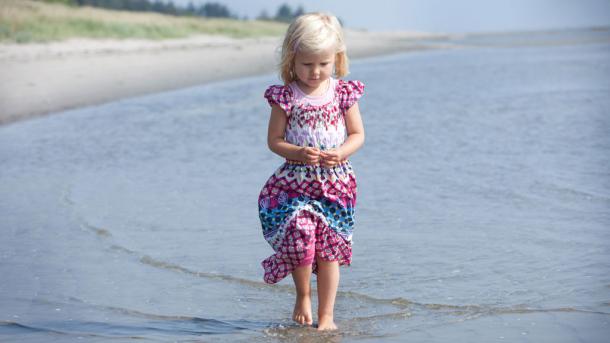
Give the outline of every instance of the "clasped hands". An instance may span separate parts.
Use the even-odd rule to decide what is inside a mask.
[[[345,157],[339,148],[335,148],[327,150],[322,150],[318,148],[312,147],[304,147],[299,150],[300,161],[304,162],[308,164],[316,165],[320,165],[326,167],[332,167],[337,165],[344,161]]]

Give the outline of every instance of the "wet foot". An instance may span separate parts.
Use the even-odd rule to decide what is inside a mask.
[[[302,325],[312,325],[313,321],[312,319],[311,300],[310,296],[297,296],[297,297],[293,313],[293,320],[298,323]]]
[[[334,322],[333,318],[332,316],[322,315],[323,316],[319,316],[318,322],[318,326],[317,330],[321,331],[332,330],[336,330],[338,329]]]

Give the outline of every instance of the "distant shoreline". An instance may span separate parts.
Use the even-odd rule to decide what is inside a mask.
[[[0,126],[56,112],[104,103],[131,97],[193,86],[217,81],[271,73],[276,70],[278,50],[282,37],[235,38],[218,35],[200,35],[188,38],[161,40],[128,39],[124,40],[102,39],[73,39],[59,42],[28,44],[0,44]],[[550,30],[531,32],[511,32],[445,35],[416,32],[373,32],[345,29],[349,57],[353,59],[412,51],[474,47],[497,47],[567,45],[582,43],[610,42],[610,27],[576,29],[574,31],[586,32],[590,37],[584,40],[574,39],[570,36],[557,35],[561,30]]]
[[[182,18],[149,13],[135,13],[86,7],[75,7],[27,0],[6,0],[0,16],[12,29],[10,38],[25,37],[53,40],[47,43],[0,43],[0,126],[56,112],[114,101],[125,98],[193,86],[223,80],[270,73],[276,70],[278,49],[286,24],[269,22]],[[402,52],[487,45],[504,46],[521,43],[518,39],[506,40],[501,37],[524,37],[530,44],[533,37],[540,33],[558,31],[550,30],[523,32],[505,32],[449,34],[436,34],[421,32],[373,32],[346,29],[346,38],[349,57],[353,59]],[[154,39],[123,39],[63,38],[84,36],[121,37],[175,37],[177,33],[188,38]],[[609,27],[598,27],[591,30],[608,31]],[[76,23],[88,23],[81,27]]]
[[[0,126],[56,112],[118,100],[124,98],[182,88],[216,81],[269,73],[276,69],[277,53],[281,37],[235,38],[212,35],[202,35],[189,38],[165,40],[113,40],[73,39],[61,42],[26,44],[0,44],[0,108]],[[346,30],[346,36],[349,58],[356,58],[387,54],[404,51],[442,48],[442,46],[429,47],[418,43],[421,39],[442,38],[447,36],[422,33],[398,32],[380,33]]]

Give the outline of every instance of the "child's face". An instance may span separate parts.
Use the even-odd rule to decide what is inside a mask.
[[[329,78],[333,74],[335,59],[335,53],[334,49],[328,49],[319,53],[307,53],[298,51],[295,57],[295,72],[299,81],[311,90],[315,90]]]

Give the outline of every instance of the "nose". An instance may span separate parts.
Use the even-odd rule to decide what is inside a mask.
[[[314,68],[313,66],[312,72],[313,76],[317,77],[319,75],[320,69],[319,67],[315,66]]]

